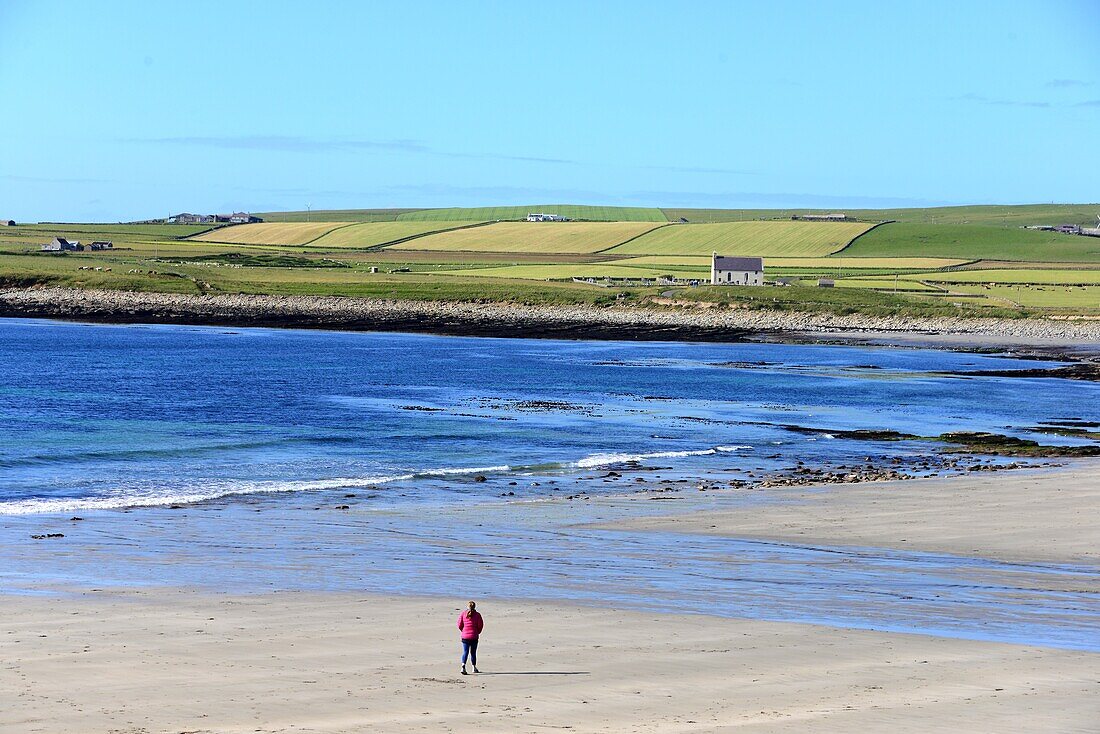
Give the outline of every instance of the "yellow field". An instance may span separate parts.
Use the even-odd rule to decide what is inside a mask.
[[[862,223],[826,223],[787,221],[747,221],[739,222],[696,224],[681,224],[662,227],[646,235],[609,251],[609,254],[670,255],[709,255],[715,251],[723,255],[789,257],[818,257],[828,255],[844,247],[855,237],[869,229],[873,225]]]
[[[889,269],[893,270],[906,269],[935,269],[963,263],[966,260],[942,258],[858,258],[836,257],[798,258],[764,257],[765,268],[841,269]],[[711,259],[709,255],[646,255],[611,261],[607,264],[628,264],[703,267],[709,270]]]
[[[349,223],[335,222],[288,222],[286,223],[263,223],[236,225],[222,228],[190,238],[191,240],[237,244],[281,245],[304,245],[339,227],[345,227]]]
[[[365,248],[379,245],[412,236],[470,225],[468,221],[457,222],[443,221],[392,221],[357,224],[336,229],[310,243],[310,247],[351,248]]]
[[[502,222],[481,227],[451,231],[416,239],[397,245],[391,249],[486,252],[588,253],[592,253],[612,247],[658,226],[656,222]]]

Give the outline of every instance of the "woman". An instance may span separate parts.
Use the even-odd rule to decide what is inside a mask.
[[[467,610],[461,613],[458,619],[458,628],[460,632],[463,649],[461,675],[467,675],[466,664],[468,656],[473,667],[473,673],[479,673],[476,663],[476,654],[479,636],[484,626],[483,618],[476,610],[476,605],[474,601],[469,601]]]

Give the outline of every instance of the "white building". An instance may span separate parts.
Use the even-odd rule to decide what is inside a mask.
[[[725,257],[714,253],[712,259],[711,284],[720,285],[764,286],[763,272],[763,259],[758,257]]]
[[[526,220],[529,222],[541,222],[545,221],[560,222],[570,221],[568,218],[560,215],[541,213],[528,213]]]
[[[78,241],[70,241],[63,237],[56,237],[49,243],[41,246],[41,251],[51,252],[74,251],[82,251],[85,247]]]

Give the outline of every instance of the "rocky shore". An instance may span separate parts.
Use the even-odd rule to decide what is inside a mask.
[[[36,317],[112,323],[166,323],[418,332],[470,336],[723,341],[736,341],[760,334],[794,332],[833,336],[856,335],[864,333],[949,335],[991,340],[1075,343],[1100,341],[1100,322],[1082,320],[925,318],[713,308],[568,305],[540,306],[500,303],[475,303],[310,296],[282,296],[237,294],[197,295],[49,288],[0,290],[0,317]]]

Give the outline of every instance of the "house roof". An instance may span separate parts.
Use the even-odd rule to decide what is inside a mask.
[[[756,257],[730,257],[714,255],[713,262],[715,270],[730,271],[763,271],[763,263],[762,258]]]

